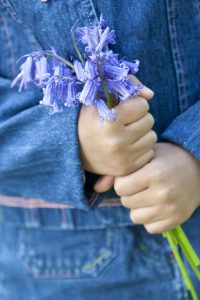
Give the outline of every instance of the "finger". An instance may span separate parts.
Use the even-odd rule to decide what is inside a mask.
[[[129,77],[132,82],[137,85],[140,84],[142,85],[142,89],[139,93],[140,98],[141,97],[143,97],[147,100],[149,100],[153,98],[154,94],[154,93],[151,89],[147,87],[142,83],[140,81],[136,76],[132,75],[129,76],[131,77]]]
[[[149,187],[151,178],[150,176],[150,172],[148,172],[148,166],[146,163],[144,166],[133,173],[132,173],[129,175],[118,177],[115,178],[114,187],[116,193],[120,196],[129,196],[140,192],[144,190]]]
[[[130,219],[136,224],[147,224],[156,222],[166,220],[166,218],[161,210],[158,206],[154,206],[152,207],[148,207],[144,208],[134,209],[130,211]]]
[[[122,196],[121,198],[121,202],[124,207],[135,210],[139,209],[152,207],[156,205],[157,204],[156,197],[153,196],[150,188],[147,186],[145,189],[137,193],[127,196]]]
[[[99,193],[108,191],[114,184],[115,177],[113,176],[108,175],[104,175],[100,177],[93,187],[94,190]]]
[[[132,143],[136,142],[137,141],[150,131],[154,125],[154,120],[153,116],[149,113],[147,113],[144,117],[137,121],[133,123],[126,125],[126,132],[127,136]]]
[[[154,155],[154,151],[155,150],[151,149],[145,152],[145,153],[141,155],[136,159],[133,160],[135,161],[130,162],[130,165],[127,175],[132,174],[134,172],[135,172],[143,167],[153,159]]]
[[[175,223],[170,219],[166,219],[168,220],[164,220],[147,224],[144,225],[146,226],[144,226],[147,232],[151,234],[159,234],[172,229],[176,227],[176,226],[180,224]]]
[[[134,156],[140,157],[139,156],[147,151],[153,147],[157,141],[157,136],[155,132],[156,131],[151,130],[150,131],[138,140],[131,145],[130,148],[130,153]]]
[[[138,97],[132,97],[127,100],[123,102],[121,102],[115,107],[116,113],[116,118],[120,120],[123,125],[126,125],[134,122],[140,119],[145,116],[149,109],[149,107],[148,103],[144,98]]]

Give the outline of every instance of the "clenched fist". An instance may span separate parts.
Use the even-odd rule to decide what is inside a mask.
[[[130,217],[133,222],[137,224],[143,224],[149,233],[160,233],[171,229],[187,220],[200,205],[200,162],[191,154],[179,146],[172,143],[158,143],[154,146],[155,150],[155,156],[149,163],[136,172],[126,176],[115,178],[114,187],[116,192],[121,198],[122,205],[130,209]]]
[[[99,120],[99,116],[96,107],[83,105],[81,108],[78,123],[78,132],[81,158],[84,170],[94,173],[104,175],[109,175],[120,176],[127,175],[137,170],[150,161],[153,156],[153,152],[152,148],[157,139],[155,132],[151,130],[154,124],[154,120],[151,114],[148,112],[149,106],[147,101],[153,97],[153,92],[145,86],[138,97],[131,98],[124,102],[122,102],[115,107],[116,111],[116,122],[110,122],[106,120],[102,123]],[[133,75],[132,79],[134,83],[138,84],[140,82]]]

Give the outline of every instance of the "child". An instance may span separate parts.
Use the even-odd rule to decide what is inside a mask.
[[[184,228],[198,253],[200,241],[198,237],[199,215],[199,161],[200,156],[199,137],[200,104],[198,100],[199,76],[199,67],[198,43],[200,36],[199,6],[196,0],[184,2],[170,1],[146,1],[95,0],[73,1],[5,0],[0,2],[0,37],[1,41],[0,64],[0,151],[1,157],[0,172],[1,236],[0,257],[0,296],[1,300],[73,299],[77,300],[126,299],[187,299],[187,292],[174,258],[167,243],[160,234],[148,234],[161,232],[185,221],[192,215]],[[117,123],[99,123],[96,111],[90,107],[67,108],[64,113],[50,116],[47,109],[38,104],[42,93],[34,88],[20,94],[10,88],[10,84],[17,72],[15,61],[23,55],[35,50],[46,49],[52,44],[65,56],[75,55],[69,32],[76,19],[80,20],[80,25],[92,25],[102,12],[110,26],[116,30],[118,42],[113,48],[122,57],[126,56],[130,61],[138,58],[141,62],[139,77],[155,91],[155,98],[149,102],[150,112],[146,101],[152,97],[152,92],[144,89],[138,98],[118,106]],[[154,147],[155,137],[155,131],[158,137],[158,142]],[[198,282],[194,280],[199,295],[200,291]],[[102,181],[98,181],[100,175],[106,175]],[[156,121],[152,132],[153,121],[152,115]]]

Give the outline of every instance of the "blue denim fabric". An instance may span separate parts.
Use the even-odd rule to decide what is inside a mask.
[[[141,226],[137,226],[131,223],[128,210],[122,207],[97,207],[103,199],[116,197],[114,190],[99,194],[91,210],[90,200],[92,193],[92,184],[99,176],[84,171],[80,159],[77,129],[77,123],[80,107],[65,110],[63,114],[55,116],[48,115],[48,109],[38,104],[42,93],[34,88],[20,94],[15,89],[10,91],[10,82],[17,73],[19,67],[14,62],[23,55],[37,49],[49,49],[50,45],[59,49],[62,55],[75,55],[69,32],[72,25],[79,19],[79,25],[92,25],[102,12],[111,27],[116,30],[117,44],[111,47],[122,57],[126,56],[127,60],[140,59],[141,65],[138,75],[139,79],[154,90],[156,96],[150,103],[150,110],[155,118],[155,129],[159,141],[175,142],[200,159],[200,104],[199,100],[200,78],[200,60],[199,51],[200,29],[200,0],[187,1],[167,0],[155,1],[143,0],[139,1],[125,0],[50,0],[46,3],[36,0],[0,0],[0,166],[0,195],[14,196],[46,200],[59,203],[73,205],[75,209],[32,209],[1,207],[0,252],[0,299],[9,300],[26,300],[69,299],[81,300],[120,299],[157,299],[162,298],[176,300],[188,299],[181,277],[167,243],[160,235],[148,235]],[[195,248],[200,256],[200,240],[198,236],[200,213],[199,208],[185,225],[188,235],[194,243]],[[200,287],[195,279],[197,288],[200,296]]]
[[[160,235],[149,235],[142,226],[137,225],[133,226],[126,224],[113,224],[103,223],[98,220],[98,215],[106,216],[108,212],[105,208],[99,208],[94,211],[77,213],[78,210],[65,210],[61,211],[44,209],[33,210],[18,208],[11,209],[3,207],[0,212],[0,237],[1,241],[0,254],[0,299],[5,300],[13,299],[18,300],[52,300],[57,299],[62,300],[66,299],[83,300],[101,300],[105,299],[112,300],[153,299],[178,300],[191,299],[187,293],[175,260],[165,239]],[[200,252],[200,241],[192,228],[200,225],[200,208],[196,213],[199,221],[189,221],[185,228],[189,237],[194,243],[195,248]],[[199,282],[193,277],[199,296],[200,292]],[[86,220],[86,215],[89,220],[93,220],[89,225]],[[120,220],[119,210],[117,214]]]

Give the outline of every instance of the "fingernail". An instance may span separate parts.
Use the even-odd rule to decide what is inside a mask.
[[[152,98],[154,95],[153,89],[152,91],[150,88],[149,88],[145,86],[144,85],[141,91],[141,93],[149,94],[148,95],[148,97]]]

